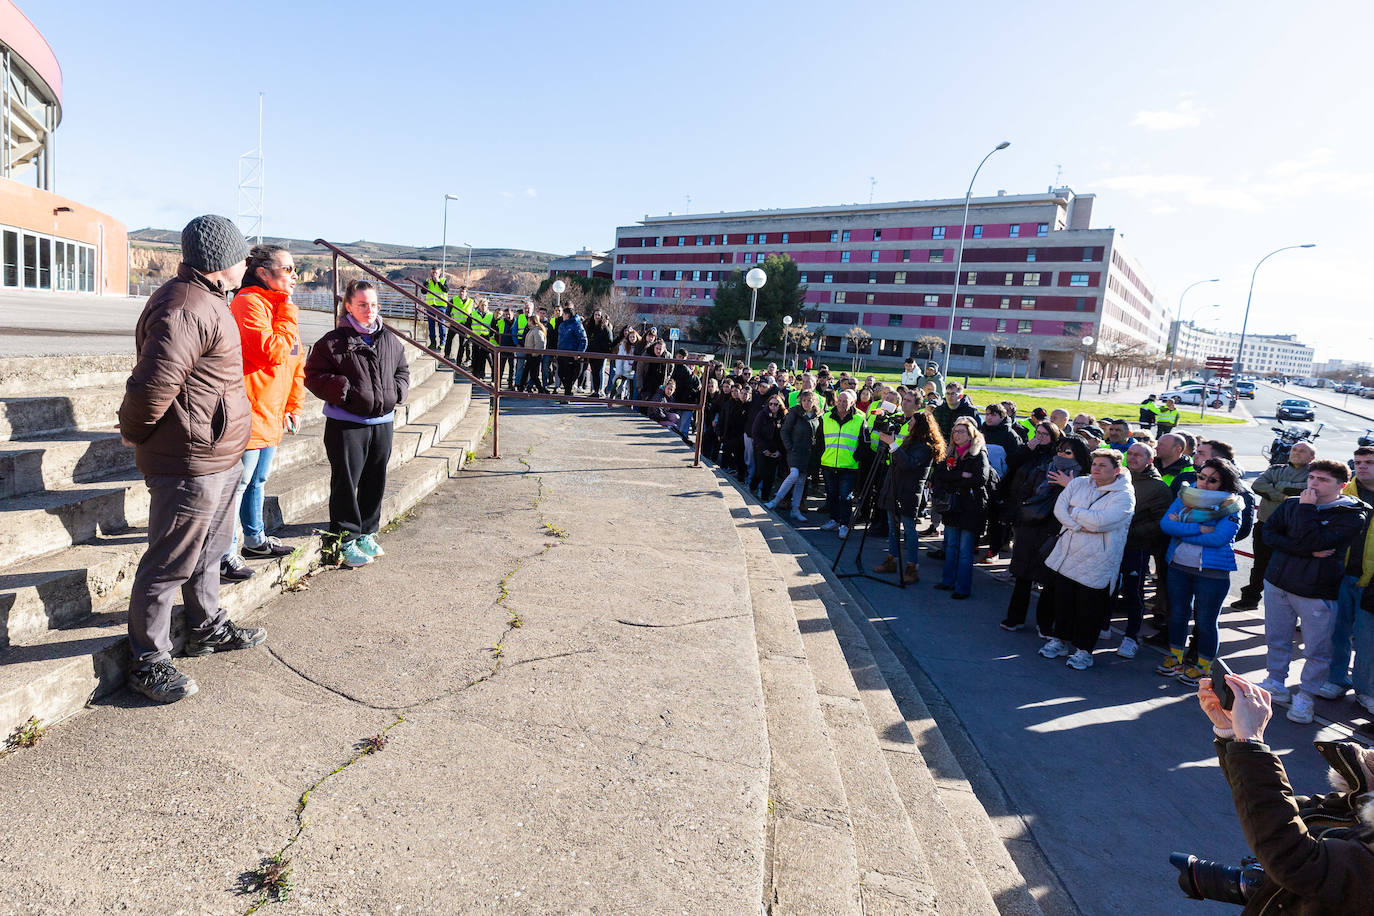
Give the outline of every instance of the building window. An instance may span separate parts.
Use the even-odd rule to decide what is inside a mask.
[[[889,327],[900,327],[902,324],[902,316],[899,314],[889,314],[887,323]]]
[[[962,303],[965,308],[972,308],[974,305],[974,296],[966,296]]]
[[[708,271],[706,277],[707,282],[714,282],[714,271]]]
[[[803,284],[808,283],[808,273],[802,272],[799,276],[799,282]]]
[[[675,271],[675,275],[674,279],[679,281],[683,279],[683,271],[679,270]]]
[[[905,263],[910,262],[911,250],[907,249],[902,251],[902,261]]]
[[[767,233],[760,233],[758,237],[758,243],[761,245],[767,245]]]
[[[701,270],[693,270],[692,275],[693,281],[701,281]]]
[[[907,275],[906,271],[899,271],[894,273],[894,284],[905,284]]]
[[[781,236],[781,244],[789,244],[789,233],[784,232]]]
[[[844,304],[847,299],[847,295],[846,291],[835,291],[833,299],[834,303],[839,304]]]
[[[758,252],[756,255],[756,263],[763,263],[765,259],[765,252]]]
[[[747,252],[743,254],[743,263],[752,263],[752,253]]]
[[[873,241],[882,241],[882,229],[875,229],[873,233]]]
[[[970,331],[972,318],[960,318],[960,331]]]
[[[1094,250],[1090,247],[1084,247],[1082,255],[1082,262],[1090,262],[1094,260]]]
[[[1026,334],[1031,333],[1032,327],[1032,322],[1029,320],[1019,320],[1018,322],[1017,333],[1024,333]]]
[[[747,234],[746,237],[745,244],[751,245],[754,244],[755,234]]]
[[[833,277],[833,273],[825,273],[823,277],[823,284],[830,284],[834,282]]]
[[[1085,273],[1075,273],[1070,275],[1070,286],[1075,286],[1086,287],[1089,283],[1089,275]]]
[[[842,230],[842,236],[841,241],[847,243],[851,241],[851,230]]]
[[[939,298],[938,294],[926,294],[923,300],[923,304],[928,307],[938,307],[939,303]]]
[[[716,243],[716,237],[713,235],[709,237],[708,244],[714,246]],[[728,238],[728,236],[722,236],[723,240]],[[725,244],[726,242],[722,240],[722,244]]]
[[[662,247],[662,237],[655,237],[655,247]]]
[[[703,243],[703,236],[698,235],[695,238],[694,244],[697,246],[701,246]]]
[[[1011,298],[1005,296],[1001,297],[999,307],[1002,309],[1009,309],[1010,307]]]
[[[1036,297],[1021,297],[1020,302],[1020,308],[1025,309],[1036,309]]]
[[[1048,233],[1048,223],[1038,223],[1036,233],[1037,237],[1046,237]]]
[[[644,279],[644,271],[639,269],[636,273],[636,280],[641,281]]]
[[[928,259],[930,263],[943,263],[944,259],[944,249],[937,249],[929,251],[929,257]]]
[[[828,323],[830,320],[830,313],[826,311],[822,311],[818,313],[818,321],[822,323]]]
[[[655,287],[650,287],[648,291],[648,296],[651,298],[655,298],[657,294],[657,291]]]
[[[685,246],[686,241],[685,237],[678,237],[677,243],[679,247]]]
[[[834,243],[839,241],[839,235],[838,231],[831,231],[829,237],[829,242]]]
[[[983,237],[983,225],[976,225],[972,227],[972,238],[979,239]]]
[[[1026,249],[1026,262],[1035,262],[1037,259],[1037,249],[1033,248]]]
[[[865,304],[872,305],[875,301],[875,294],[871,293],[867,293],[865,297]]]
[[[933,227],[931,236],[932,240],[941,240],[945,238],[945,227],[941,226]]]
[[[841,254],[841,263],[850,263],[850,251],[843,251]]]
[[[874,285],[877,281],[877,272],[869,272],[867,282]]]
[[[1022,286],[1037,286],[1041,284],[1041,276],[1039,272],[1028,272],[1024,274]]]
[[[1009,227],[1009,238],[1018,238],[1020,234],[1020,224],[1011,224]]]
[[[968,271],[966,277],[966,285],[971,286],[977,285],[977,277],[978,275],[976,271]]]
[[[1007,319],[997,319],[996,331],[1000,333],[1006,332],[1007,328]]]
[[[879,251],[875,250],[870,252],[870,263],[877,263],[879,260]]]
[[[1015,275],[1011,272],[1006,272],[1004,275],[1004,285],[1014,285],[1014,279]]]

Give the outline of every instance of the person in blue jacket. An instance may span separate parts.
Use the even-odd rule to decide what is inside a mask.
[[[585,352],[588,344],[588,336],[581,320],[570,306],[564,306],[557,328],[557,350]],[[570,397],[580,374],[581,362],[578,358],[569,356],[558,356],[559,378],[564,390],[564,395]]]
[[[1177,678],[1183,683],[1195,687],[1199,679],[1208,676],[1219,647],[1218,615],[1229,590],[1230,575],[1237,567],[1233,548],[1245,502],[1240,494],[1242,472],[1225,458],[1213,457],[1197,468],[1197,493],[1186,487],[1179,492],[1160,523],[1161,530],[1171,539],[1166,555],[1168,566],[1167,586],[1170,600],[1169,655],[1156,670],[1160,675]],[[1190,618],[1196,621],[1197,662],[1186,664],[1184,656],[1188,640]],[[1216,492],[1231,494],[1223,497],[1205,495]]]

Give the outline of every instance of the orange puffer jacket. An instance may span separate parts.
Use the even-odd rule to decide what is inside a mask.
[[[245,387],[252,410],[252,428],[247,450],[279,445],[284,435],[286,413],[300,413],[304,403],[303,377],[305,354],[298,335],[298,308],[284,292],[256,287],[243,287],[234,298],[230,306],[241,335]]]

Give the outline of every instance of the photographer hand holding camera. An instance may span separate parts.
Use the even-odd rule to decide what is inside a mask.
[[[1199,680],[1198,696],[1202,708],[1213,724],[1219,763],[1233,794],[1239,820],[1254,857],[1236,868],[1175,852],[1170,861],[1180,869],[1179,885],[1192,898],[1221,900],[1245,905],[1244,914],[1374,914],[1374,781],[1374,751],[1353,743],[1317,742],[1315,746],[1330,765],[1332,785],[1342,791],[1320,796],[1294,796],[1280,759],[1263,742],[1263,733],[1273,711],[1268,691],[1228,671],[1215,691],[1209,678]],[[1227,671],[1222,663],[1214,672]]]

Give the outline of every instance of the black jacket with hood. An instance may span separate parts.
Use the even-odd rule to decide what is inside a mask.
[[[1342,496],[1332,502],[1320,506],[1302,503],[1300,497],[1289,497],[1268,518],[1260,529],[1265,542],[1274,550],[1265,574],[1266,581],[1294,595],[1325,600],[1337,600],[1346,562],[1346,550],[1355,539],[1363,534],[1371,509],[1366,503],[1349,496]],[[1329,556],[1319,557],[1314,554],[1329,552]]]

